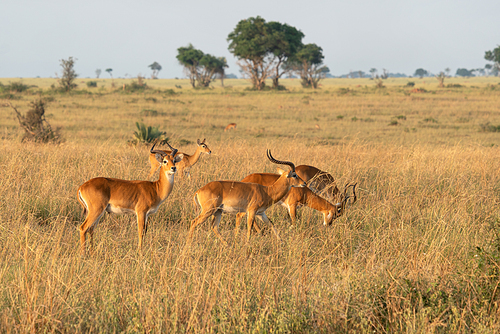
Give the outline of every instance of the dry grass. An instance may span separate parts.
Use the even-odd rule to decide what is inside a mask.
[[[68,95],[53,94],[45,87],[41,93],[54,99],[47,108],[51,124],[61,127],[66,141],[59,145],[20,144],[21,133],[10,108],[0,108],[0,169],[0,245],[0,327],[2,332],[345,332],[470,332],[493,333],[500,331],[499,284],[500,252],[499,223],[500,175],[498,171],[500,136],[484,130],[480,124],[500,125],[500,89],[493,80],[459,88],[426,87],[427,93],[411,93],[404,80],[390,83],[381,91],[369,86],[347,86],[356,80],[344,80],[344,87],[334,82],[315,92],[292,86],[286,93],[244,91],[244,84],[231,88],[196,91],[175,88],[172,95],[166,82],[148,93],[128,94],[106,90]],[[271,148],[276,158],[314,165],[333,174],[341,185],[353,180],[359,183],[359,201],[329,228],[321,226],[322,216],[313,210],[301,209],[297,225],[291,226],[283,208],[271,208],[269,214],[283,240],[279,243],[272,233],[247,240],[243,232],[234,240],[234,217],[224,216],[221,231],[229,246],[218,241],[207,225],[197,228],[192,246],[185,246],[190,222],[197,214],[191,199],[196,190],[211,180],[242,178],[252,172],[273,171],[275,166],[265,159],[265,148]],[[147,148],[127,145],[138,119],[167,131],[173,145],[194,153],[196,138],[206,139],[213,152],[191,170],[192,179],[177,180],[172,194],[156,215],[151,217],[143,257],[137,253],[137,230],[133,216],[105,216],[96,230],[94,250],[85,258],[79,255],[77,228],[84,218],[76,198],[76,188],[90,177],[107,176],[129,179],[144,179],[149,171]],[[33,91],[14,95],[14,104],[22,108],[37,95]],[[141,117],[142,109],[157,109],[157,117]],[[224,126],[233,121],[239,125],[236,130],[224,133]]]

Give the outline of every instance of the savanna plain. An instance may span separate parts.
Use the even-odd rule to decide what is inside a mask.
[[[87,88],[86,79],[78,79],[78,88],[70,93],[58,93],[56,79],[0,79],[3,85],[20,82],[31,87],[23,92],[0,91],[0,331],[5,333],[48,332],[279,333],[500,333],[500,86],[498,78],[446,79],[442,89],[434,78],[386,79],[382,89],[369,79],[324,79],[319,90],[303,89],[295,79],[281,80],[287,90],[254,92],[244,80],[225,80],[225,87],[214,81],[212,89],[191,89],[187,80],[146,80],[148,90],[123,90],[134,79],[95,79],[97,87]],[[340,189],[350,182],[357,182],[357,200],[330,226],[323,226],[321,213],[304,207],[293,225],[283,207],[273,206],[267,212],[282,240],[270,233],[252,235],[248,242],[244,232],[235,236],[235,216],[224,215],[220,229],[227,246],[216,237],[207,222],[196,229],[192,243],[187,243],[189,225],[198,213],[192,194],[206,183],[216,180],[240,180],[250,173],[275,171],[276,166],[265,157],[269,148],[275,158],[315,166],[333,175]],[[104,176],[130,180],[147,180],[149,145],[129,145],[137,122],[160,128],[179,151],[194,153],[197,139],[205,140],[212,151],[191,169],[190,178],[176,178],[172,193],[150,221],[142,252],[138,252],[137,224],[133,215],[104,215],[94,233],[94,245],[85,256],[80,253],[78,228],[85,218],[76,196],[77,187],[90,178]],[[53,128],[59,128],[64,142],[56,145],[21,142],[23,131],[10,104],[25,113],[31,100],[47,99],[46,118]],[[224,132],[226,124],[237,123],[237,129]]]

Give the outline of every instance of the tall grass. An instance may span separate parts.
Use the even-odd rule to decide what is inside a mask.
[[[53,102],[52,121],[64,127],[66,142],[59,145],[21,144],[8,107],[1,109],[0,167],[0,327],[3,332],[281,332],[499,332],[500,326],[498,299],[500,246],[498,205],[500,188],[498,137],[493,133],[480,132],[478,125],[486,119],[500,125],[498,96],[483,88],[454,92],[440,91],[425,97],[403,94],[396,88],[386,87],[388,96],[354,87],[355,95],[336,95],[334,86],[325,86],[319,92],[257,93],[250,92],[188,91],[173,97],[184,104],[156,95],[123,95],[113,91],[98,97],[93,95],[57,96]],[[224,215],[220,230],[229,245],[224,247],[206,224],[197,228],[192,245],[185,244],[190,222],[198,213],[191,199],[195,191],[209,181],[223,179],[239,180],[251,172],[273,172],[276,167],[265,158],[266,147],[279,159],[313,165],[334,174],[340,187],[353,180],[359,183],[359,201],[330,227],[323,227],[321,214],[307,208],[300,209],[298,222],[292,226],[283,208],[273,207],[268,212],[282,239],[278,242],[272,233],[247,239],[244,232],[234,238],[234,217]],[[106,176],[128,179],[145,179],[148,173],[148,147],[126,145],[141,110],[151,104],[164,113],[154,119],[169,133],[174,147],[184,139],[206,138],[213,152],[192,168],[191,179],[175,180],[174,191],[150,221],[142,257],[137,251],[137,230],[134,216],[105,215],[95,231],[95,246],[88,256],[79,255],[77,227],[85,220],[76,198],[76,187],[94,176]],[[236,118],[239,127],[234,132],[224,133],[222,126]],[[405,114],[407,119],[395,118],[409,128],[388,126],[391,117]],[[438,120],[436,128],[421,121],[428,116]],[[195,143],[178,147],[189,154],[195,151]],[[22,94],[18,104],[29,101],[30,95]],[[313,128],[319,118],[321,130]],[[155,96],[159,101],[145,100]]]

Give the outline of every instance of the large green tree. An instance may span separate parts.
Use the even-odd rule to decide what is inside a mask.
[[[246,77],[250,79],[255,89],[260,90],[265,87],[265,80],[271,76],[273,79],[273,87],[277,88],[281,77],[289,68],[283,65],[303,46],[302,39],[305,35],[294,27],[278,22],[267,22],[259,16],[240,21],[232,32],[228,35],[229,49],[238,59],[238,63]]]
[[[193,88],[195,87],[198,69],[200,62],[204,55],[204,54],[201,50],[195,49],[193,45],[190,44],[186,47],[182,47],[178,48],[178,54],[176,57],[181,65],[184,66],[185,73],[188,75],[191,84]]]
[[[302,39],[305,35],[294,27],[278,22],[269,22],[267,24],[270,35],[270,41],[269,50],[274,56],[273,87],[276,88],[279,86],[279,80],[282,75],[287,72],[287,67],[283,66],[289,58],[294,56],[303,45]]]
[[[496,46],[498,47],[491,51],[486,51],[484,57],[485,59],[494,63],[492,68],[496,69],[495,74],[496,72],[497,76],[500,70],[500,46]]]
[[[324,78],[329,71],[328,67],[323,64],[324,57],[322,48],[313,43],[304,45],[287,63],[286,67],[297,73],[300,77],[302,86],[305,87],[317,88],[319,81]]]
[[[242,70],[249,78],[255,88],[261,90],[265,85],[265,81],[270,75],[273,64],[273,54],[270,52],[272,39],[270,30],[264,19],[258,16],[239,21],[234,30],[229,34],[227,39],[229,43],[229,51],[235,55],[238,59],[238,64]]]

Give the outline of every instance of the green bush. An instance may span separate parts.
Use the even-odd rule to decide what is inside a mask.
[[[139,131],[134,131],[133,135],[134,139],[128,143],[135,145],[139,143],[151,143],[162,138],[165,134],[164,132],[160,131],[157,127],[147,126],[143,123],[136,122],[136,126]]]
[[[97,82],[95,81],[90,81],[86,82],[87,87],[91,88],[93,87],[97,87]]]

